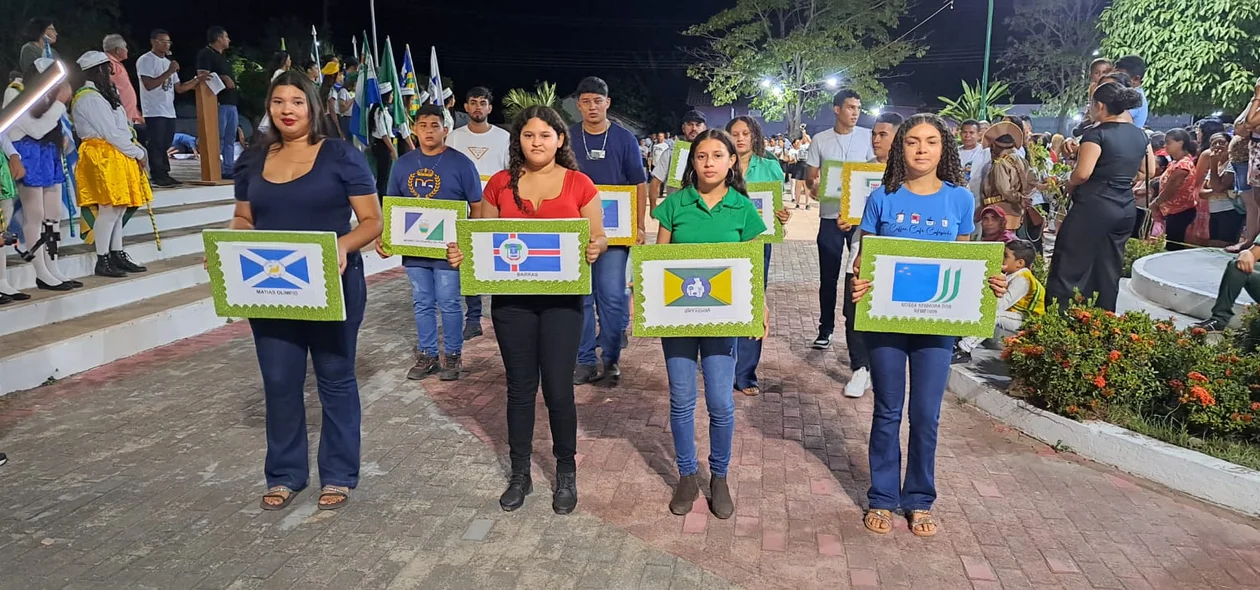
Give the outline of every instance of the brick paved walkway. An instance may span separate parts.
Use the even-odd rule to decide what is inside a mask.
[[[871,401],[844,399],[843,350],[809,351],[816,314],[813,244],[792,242],[776,248],[770,295],[775,318],[762,365],[764,396],[739,399],[732,476],[738,516],[725,522],[709,516],[700,503],[688,517],[672,517],[665,508],[674,481],[664,369],[657,340],[633,339],[623,362],[624,384],[616,389],[579,387],[580,510],[570,518],[552,515],[545,482],[518,513],[505,514],[496,507],[506,461],[502,368],[491,336],[477,339],[466,350],[467,379],[452,384],[404,381],[412,339],[409,292],[397,270],[374,281],[358,365],[364,405],[364,479],[350,507],[318,514],[308,490],[287,513],[261,512],[263,440],[260,384],[246,325],[237,324],[37,390],[0,398],[0,446],[12,459],[0,472],[0,588],[544,588],[1063,588],[1255,588],[1260,577],[1260,536],[1256,521],[1204,505],[1027,439],[950,398],[943,408],[938,470],[942,532],[930,541],[912,537],[900,519],[892,535],[869,535],[859,521],[868,479],[865,456]],[[540,411],[536,442],[539,482],[552,476],[545,412]],[[307,419],[316,431],[320,413],[313,400]]]

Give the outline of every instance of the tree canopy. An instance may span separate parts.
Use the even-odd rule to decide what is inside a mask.
[[[683,33],[704,42],[691,52],[698,62],[687,70],[691,78],[704,82],[716,105],[728,104],[751,96],[751,108],[760,109],[766,119],[787,119],[789,128],[793,130],[806,112],[814,112],[829,101],[837,88],[849,88],[859,92],[867,103],[882,101],[887,94],[878,74],[899,64],[906,57],[923,51],[913,40],[893,39],[890,34],[906,11],[906,0],[885,0],[876,4],[863,0],[738,0],[734,7],[722,11],[703,23],[691,27]]]
[[[1028,91],[1058,118],[1058,130],[1062,130],[1067,113],[1086,104],[1088,81],[1087,67],[1100,45],[1102,35],[1095,23],[1104,5],[1104,0],[1022,0],[1015,4],[1015,14],[1005,22],[1017,36],[1010,39],[1007,48],[999,58],[1004,67],[1004,78],[1016,91]]]
[[[1099,25],[1106,36],[1103,46],[1107,56],[1115,58],[1134,53],[1144,58],[1148,65],[1143,83],[1152,111],[1174,114],[1186,113],[1203,114],[1218,110],[1239,111],[1253,90],[1260,68],[1260,3],[1255,0],[1116,0],[1102,14]]]

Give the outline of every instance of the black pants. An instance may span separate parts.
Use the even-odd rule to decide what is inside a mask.
[[[864,333],[855,330],[856,316],[856,305],[852,300],[852,280],[854,275],[846,269],[842,308],[845,319],[845,327],[846,347],[848,351],[851,372],[870,367],[869,354],[866,344]]]
[[[382,140],[377,139],[373,139],[371,145],[371,150],[373,158],[375,162],[376,182],[378,191],[378,197],[383,203],[383,197],[387,195],[390,174],[393,162],[390,149]]]
[[[1106,199],[1089,199],[1076,202],[1064,220],[1057,236],[1046,285],[1046,304],[1059,300],[1062,311],[1070,304],[1077,288],[1087,298],[1097,296],[1096,306],[1108,311],[1115,311],[1123,268],[1123,259],[1125,246],[1132,232],[1136,216],[1136,208],[1132,202],[1124,205]]]
[[[558,474],[576,472],[577,417],[572,379],[584,321],[583,297],[574,295],[494,295],[491,300],[491,316],[505,369],[507,385],[507,421],[512,472],[529,472],[535,417],[535,401],[540,382],[548,413]]]
[[[1188,230],[1195,220],[1197,212],[1195,207],[1182,212],[1165,216],[1166,234],[1168,242],[1165,250],[1172,251],[1187,249],[1187,246],[1181,245],[1186,242],[1186,237]]]
[[[176,118],[152,117],[145,117],[145,124],[147,139],[146,145],[152,180],[162,180],[170,178],[170,165],[167,153],[172,144],[175,131]]]
[[[833,333],[837,301],[837,289],[839,280],[852,269],[844,269],[845,249],[852,247],[851,240],[856,228],[845,232],[840,230],[835,219],[821,219],[816,242],[818,249],[820,278],[819,291],[820,310],[819,333],[829,335]]]

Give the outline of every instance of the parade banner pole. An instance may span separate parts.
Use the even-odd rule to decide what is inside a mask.
[[[380,60],[380,44],[377,35],[377,31],[375,7],[375,0],[370,0],[371,20],[373,32],[373,43],[374,59],[377,64],[381,63]]]

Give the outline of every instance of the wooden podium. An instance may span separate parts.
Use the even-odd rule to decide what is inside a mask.
[[[219,132],[218,102],[217,97],[204,82],[195,86],[197,125],[197,132],[200,140],[197,147],[200,158],[201,180],[191,183],[210,186],[232,184],[232,180],[224,180],[222,176],[221,147]]]

